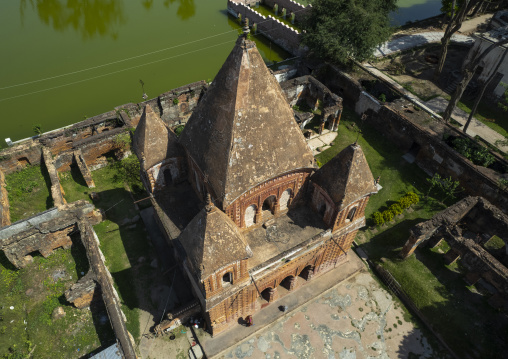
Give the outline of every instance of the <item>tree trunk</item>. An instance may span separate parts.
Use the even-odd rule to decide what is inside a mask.
[[[447,37],[449,38],[445,39],[446,33],[441,40],[441,44],[442,43],[439,57],[439,61],[434,73],[433,78],[434,82],[438,83],[437,82],[443,69],[447,54],[447,51],[449,43],[451,36]]]
[[[457,13],[455,13],[455,9],[457,1],[458,0],[454,0],[452,4],[450,20],[449,21],[442,39],[441,40],[442,46],[439,60],[438,65],[435,70],[433,77],[434,82],[438,81],[440,76],[443,69],[446,58],[448,45],[453,34],[459,30],[465,17],[467,10],[471,4],[475,3],[479,0],[464,0],[464,2]]]
[[[479,55],[478,54],[474,55],[471,61],[463,67],[462,73],[463,77],[452,96],[452,97],[443,115],[443,121],[448,122],[451,116],[453,110],[460,99],[463,93],[473,76],[481,61],[495,48],[502,45],[508,43],[508,38],[492,44]]]
[[[480,92],[476,99],[470,114],[466,123],[463,129],[463,131],[465,134],[473,118],[476,113],[478,106],[482,98],[487,87],[493,79],[495,76],[501,64],[504,60],[507,54],[508,50],[505,50],[503,54],[497,64],[491,75],[485,82],[482,87]]]

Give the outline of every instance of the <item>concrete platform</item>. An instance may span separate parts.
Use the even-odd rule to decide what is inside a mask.
[[[282,319],[291,313],[331,288],[336,286],[363,271],[367,271],[365,265],[359,257],[351,250],[347,256],[347,260],[340,264],[334,269],[318,277],[314,278],[299,288],[292,292],[288,292],[277,300],[253,315],[254,326],[248,327],[239,324],[225,332],[214,337],[200,329],[197,332],[198,337],[206,356],[210,359],[219,357],[230,348],[271,326],[276,324],[278,320]],[[281,306],[287,306],[289,311],[283,312],[278,308]]]

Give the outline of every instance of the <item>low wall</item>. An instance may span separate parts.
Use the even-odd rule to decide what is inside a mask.
[[[367,95],[358,81],[334,67],[326,66],[318,70],[316,75],[330,90],[342,96],[346,104],[356,109],[358,114],[367,113],[366,123],[373,127],[387,138],[403,152],[414,152],[415,163],[430,175],[438,173],[443,177],[451,177],[455,180],[459,180],[461,185],[469,195],[483,197],[506,212],[508,211],[508,192],[499,188],[498,184],[500,179],[506,176],[487,168],[475,165],[457,152],[443,141],[443,135],[450,135],[471,138],[452,126],[437,119],[433,119],[423,111],[410,111],[404,108],[412,106],[411,102],[404,100],[398,100],[379,107],[375,104],[376,100]],[[508,164],[508,162],[496,153],[491,152],[498,161]],[[411,119],[417,116],[417,112],[426,117],[426,120]]]
[[[9,200],[7,191],[5,187],[5,177],[2,171],[0,169],[0,228],[11,224],[10,219]]]
[[[306,7],[301,4],[291,0],[263,0],[262,3],[271,8],[273,8],[275,4],[278,4],[280,14],[283,8],[287,9],[287,13],[288,19],[291,12],[295,13],[295,22],[299,22],[300,18],[301,20],[311,8],[313,6],[309,5]]]
[[[138,104],[127,104],[116,107],[114,111],[110,111],[79,122],[61,129],[51,131],[30,139],[19,142],[13,146],[0,151],[0,171],[9,174],[23,168],[28,165],[37,165],[41,163],[42,155],[42,147],[47,147],[55,157],[55,165],[58,171],[68,171],[73,161],[73,151],[80,149],[86,162],[91,168],[95,168],[108,152],[123,151],[130,150],[117,141],[117,136],[136,126],[142,114],[143,109],[146,104],[150,104],[168,126],[173,127],[186,123],[203,92],[206,91],[207,85],[205,81],[198,81],[166,92],[157,97]]]
[[[230,14],[237,17],[239,13],[242,17],[246,16],[249,20],[249,25],[257,24],[257,32],[263,35],[287,51],[295,55],[299,55],[303,52],[303,48],[300,45],[300,33],[292,28],[271,16],[266,17],[247,6],[242,3],[238,3],[231,0],[228,0],[227,7]]]

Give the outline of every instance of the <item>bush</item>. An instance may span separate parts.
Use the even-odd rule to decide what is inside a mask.
[[[408,198],[410,197],[403,196],[398,202],[401,208],[406,209],[410,207],[411,205],[412,204],[410,199]]]
[[[420,200],[418,195],[416,193],[412,192],[407,192],[405,196],[403,197],[407,197],[409,199],[410,203],[410,205],[419,203]]]
[[[489,153],[488,149],[478,144],[467,138],[458,137],[452,140],[452,146],[455,150],[475,164],[480,166],[487,167],[495,162],[495,157]]]
[[[398,215],[402,214],[403,210],[403,209],[397,202],[389,207],[389,210],[393,212],[395,214],[393,215]]]
[[[174,98],[173,101],[173,105],[178,105],[179,101],[179,99],[178,98]]]
[[[383,92],[379,97],[379,100],[383,103],[387,102],[386,101],[386,96]]]
[[[372,218],[376,226],[382,225],[385,221],[383,215],[379,211],[372,213]]]
[[[384,221],[384,222],[388,222],[393,220],[394,214],[390,209],[383,211],[382,214]]]

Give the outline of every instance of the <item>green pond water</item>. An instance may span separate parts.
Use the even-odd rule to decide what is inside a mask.
[[[144,83],[144,91],[152,98],[171,89],[194,81],[213,79],[234,45],[240,26],[226,13],[226,1],[219,0],[5,0],[0,2],[0,28],[2,49],[0,59],[0,147],[5,147],[4,139],[9,137],[14,141],[33,135],[33,125],[41,124],[44,132],[55,129],[110,110],[121,104],[142,101],[141,79]],[[434,1],[401,0],[401,10],[396,15],[401,22],[432,16],[440,12],[428,13],[418,10],[412,19],[401,17],[405,13],[411,14],[411,9],[424,6]],[[267,62],[280,61],[291,55],[262,38],[256,40],[261,53]]]

